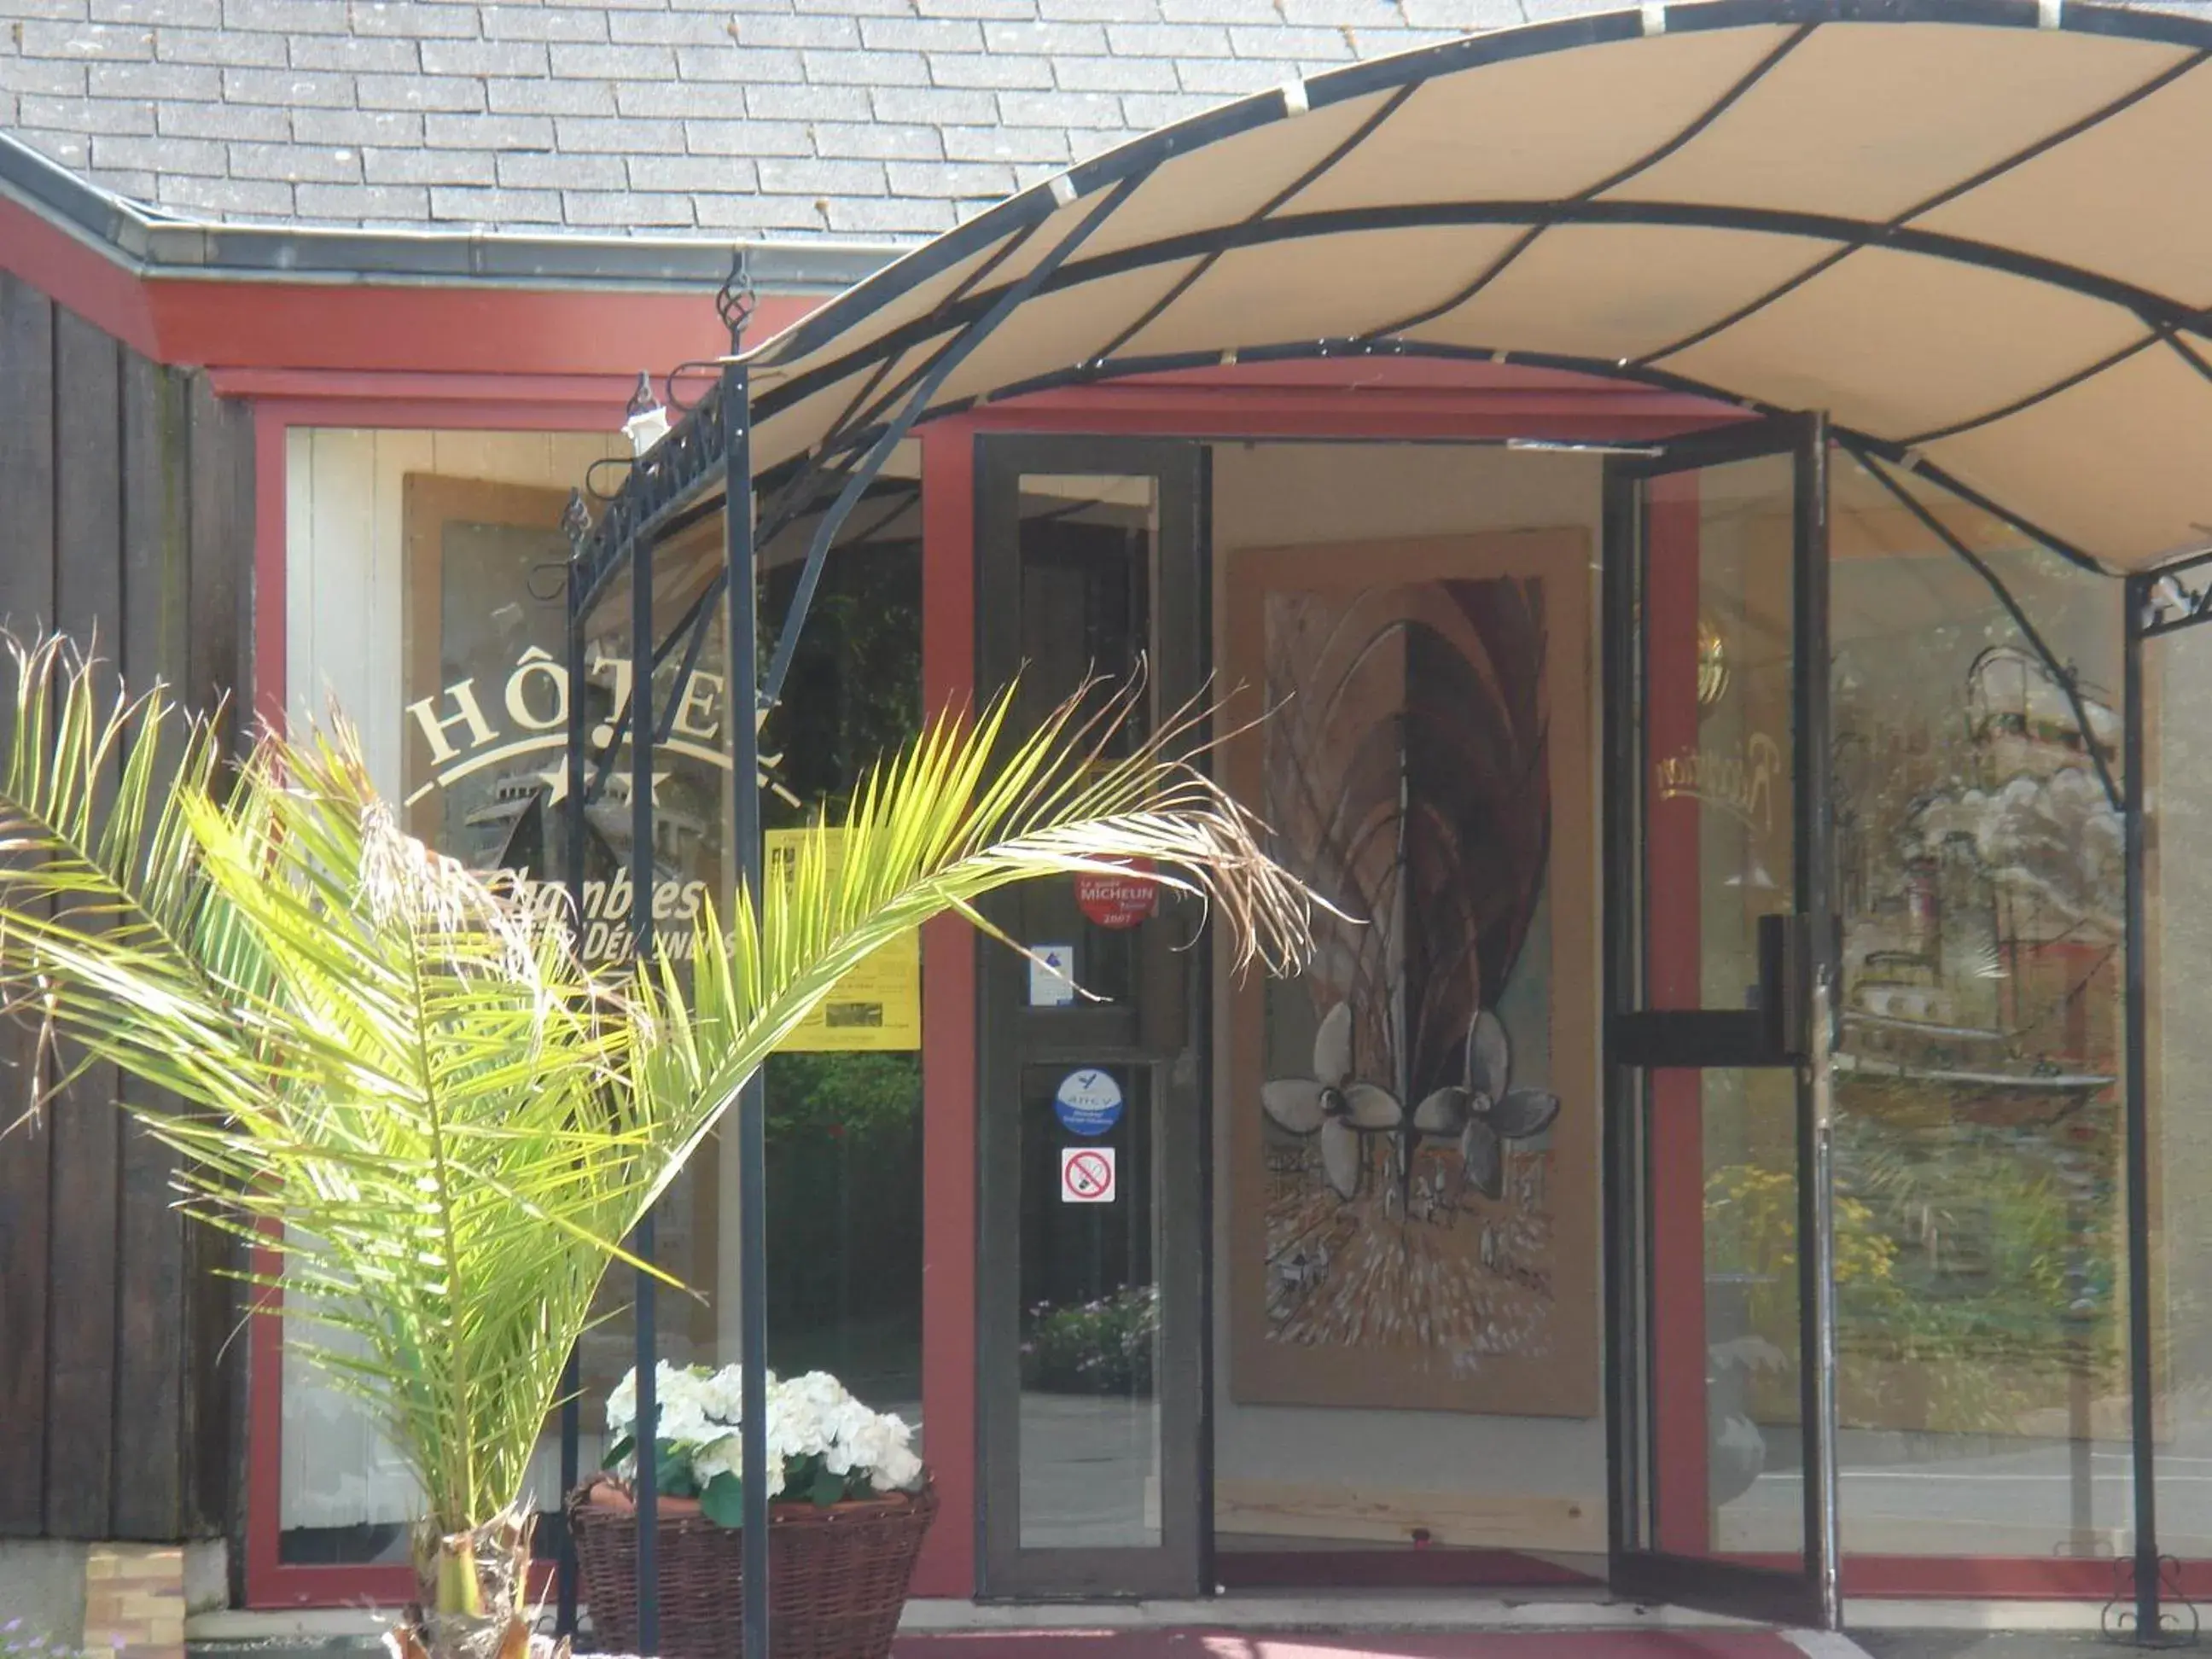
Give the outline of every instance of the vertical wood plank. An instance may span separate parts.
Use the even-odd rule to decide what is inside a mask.
[[[52,1194],[46,1522],[50,1535],[90,1539],[108,1536],[115,1409],[117,1220],[120,1140],[114,1066],[95,1064],[58,1095],[52,1109]],[[57,309],[53,318],[55,516],[55,628],[85,650],[108,659],[100,678],[111,682],[121,606],[121,491],[118,344],[70,312]],[[112,791],[112,768],[99,787]]]
[[[172,1204],[176,1156],[132,1121],[122,1124],[118,1253],[116,1465],[112,1487],[112,1531],[117,1538],[152,1541],[182,1537],[186,1530],[184,1454],[185,1382],[185,1223]],[[160,681],[179,688],[186,669],[189,555],[186,417],[182,380],[127,351],[122,368],[122,592],[116,652],[125,684],[140,691]],[[163,1097],[127,1076],[120,1084],[126,1101],[155,1104]]]
[[[253,435],[250,410],[216,398],[204,374],[184,376],[187,540],[184,690],[191,704],[207,709],[228,696],[227,725],[234,743],[251,718],[248,638],[253,548]],[[239,1263],[231,1239],[213,1228],[195,1224],[187,1230],[186,1483],[190,1529],[228,1532],[236,1544],[243,1480],[246,1340],[232,1340],[241,1306],[237,1288],[223,1274]]]
[[[0,1534],[36,1534],[43,1526],[46,1437],[51,1137],[42,1128],[0,1137],[0,1466],[14,1474],[0,1485]],[[43,295],[0,270],[0,400],[8,412],[0,421],[0,623],[29,632],[51,621],[53,592],[52,307]],[[27,1102],[35,1050],[21,1032],[0,1030],[0,1122],[12,1122]]]

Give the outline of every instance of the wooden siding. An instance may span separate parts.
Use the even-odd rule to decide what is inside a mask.
[[[228,1250],[209,1229],[187,1229],[171,1206],[173,1158],[109,1106],[122,1080],[105,1067],[83,1079],[34,1126],[0,1137],[0,1534],[161,1541],[225,1531],[230,1523],[245,1343],[227,1343],[236,1321],[234,1289],[217,1273]],[[246,409],[215,399],[203,374],[155,365],[26,283],[0,271],[0,622],[20,635],[57,629],[91,646],[135,688],[161,679],[204,707],[246,685],[252,540],[252,426]],[[12,1121],[26,1103],[29,1057],[26,1037],[0,1031],[0,1121]]]

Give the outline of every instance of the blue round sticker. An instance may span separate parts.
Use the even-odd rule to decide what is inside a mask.
[[[1103,1070],[1087,1068],[1071,1073],[1060,1081],[1054,1096],[1054,1110],[1064,1127],[1076,1134],[1089,1137],[1101,1136],[1110,1131],[1121,1115],[1124,1095],[1114,1078]]]

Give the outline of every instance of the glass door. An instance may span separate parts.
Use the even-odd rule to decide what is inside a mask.
[[[1206,952],[1194,949],[1200,912],[1131,874],[1035,882],[1001,896],[989,919],[1028,954],[980,942],[979,1394],[983,1593],[994,1596],[1194,1596],[1211,1583],[1206,1422]],[[1089,438],[984,437],[978,445],[978,684],[985,696],[1018,683],[1017,725],[1028,725],[1087,685],[1100,697],[1141,673],[1142,703],[1121,740],[1132,743],[1195,696],[1202,682],[1205,621],[1200,453],[1195,446]]]
[[[1607,495],[1607,1237],[1613,1571],[1616,1590],[1832,1628],[1838,1620],[1834,1492],[1828,1073],[1835,964],[1827,790],[1827,574],[1824,422],[1804,417],[1672,447],[1660,458],[1610,462]]]

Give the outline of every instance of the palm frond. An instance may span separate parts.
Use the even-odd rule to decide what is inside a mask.
[[[70,1050],[110,1060],[200,1109],[127,1105],[185,1158],[191,1212],[277,1249],[284,1307],[310,1359],[368,1406],[422,1484],[430,1522],[448,1534],[480,1527],[515,1503],[563,1367],[622,1243],[769,1053],[872,951],[1013,881],[1151,860],[1160,879],[1200,896],[1227,929],[1238,962],[1292,967],[1310,946],[1306,890],[1261,854],[1252,821],[1176,751],[1194,743],[1197,711],[1115,757],[1133,694],[1070,702],[1031,734],[1010,734],[1004,698],[974,720],[943,720],[868,776],[840,822],[840,857],[807,842],[789,879],[708,921],[684,964],[665,953],[596,977],[580,961],[568,917],[539,910],[403,834],[347,726],[261,737],[234,776],[222,776],[211,727],[182,720],[159,698],[106,697],[84,659],[52,640],[16,653],[18,689],[0,788],[0,985]]]

